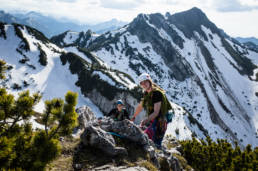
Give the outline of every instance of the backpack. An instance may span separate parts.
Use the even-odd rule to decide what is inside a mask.
[[[167,123],[168,123],[172,122],[174,115],[174,114],[172,110],[168,111],[166,115],[165,116],[165,117],[167,121]]]

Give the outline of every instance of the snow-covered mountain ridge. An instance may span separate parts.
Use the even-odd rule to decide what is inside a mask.
[[[84,105],[90,106],[98,117],[102,116],[102,112],[109,112],[114,103],[117,99],[123,99],[131,115],[138,101],[141,97],[141,92],[139,88],[135,87],[136,85],[130,74],[111,67],[101,59],[84,48],[68,47],[64,48],[60,48],[53,44],[41,33],[36,30],[29,27],[15,24],[11,25],[0,23],[1,30],[0,35],[0,53],[1,59],[5,60],[8,64],[8,70],[6,73],[7,80],[1,82],[2,86],[6,87],[9,92],[16,95],[23,90],[30,90],[31,93],[36,92],[42,93],[42,101],[37,105],[35,110],[42,112],[44,109],[44,100],[48,100],[56,97],[63,98],[64,94],[69,90],[79,93],[78,103],[78,107]],[[193,135],[203,138],[209,134],[202,125],[180,106],[173,104],[175,110],[176,118],[169,126],[167,133],[176,136],[180,139],[185,139],[189,138]],[[141,114],[136,121],[139,122],[143,115]],[[34,123],[35,128],[39,124]],[[176,133],[180,130],[180,134]]]
[[[44,108],[44,104],[43,100],[48,100],[56,97],[63,98],[64,94],[69,90],[75,91],[79,93],[78,102],[78,106],[86,105],[90,106],[97,115],[98,116],[102,116],[102,111],[88,98],[83,95],[80,88],[75,85],[76,82],[80,82],[77,75],[73,73],[73,75],[69,69],[70,65],[64,64],[65,57],[67,56],[71,59],[76,58],[82,60],[85,67],[87,67],[89,79],[93,80],[97,82],[100,81],[117,88],[112,91],[116,91],[117,89],[126,91],[130,87],[134,87],[135,84],[133,83],[131,78],[124,73],[114,70],[113,70],[95,56],[88,52],[81,53],[81,58],[73,53],[69,52],[71,50],[62,49],[51,43],[43,34],[32,28],[16,24],[8,25],[9,24],[0,23],[0,58],[8,63],[8,70],[6,73],[7,80],[1,81],[2,86],[6,87],[9,92],[17,95],[20,91],[29,89],[31,93],[35,92],[39,92],[43,94],[43,99],[36,107],[37,111],[42,112]],[[111,109],[113,101],[108,105]],[[63,57],[61,61],[60,55]],[[90,91],[85,92],[89,93]]]
[[[135,80],[140,73],[148,72],[156,83],[166,90],[170,100],[182,106],[188,111],[208,130],[209,134],[213,139],[220,138],[227,138],[233,141],[237,140],[241,144],[245,145],[249,143],[258,146],[258,100],[257,96],[258,88],[258,53],[247,48],[237,43],[229,37],[224,36],[219,28],[209,20],[203,12],[196,7],[190,10],[172,15],[168,13],[164,16],[160,14],[141,14],[130,23],[123,28],[95,37],[84,46],[75,43],[73,46],[78,46],[88,49],[105,62],[111,67],[127,73]]]
[[[87,104],[90,98],[101,110],[106,112],[117,98],[121,98],[125,100],[131,111],[136,104],[137,95],[136,90],[132,90],[139,74],[147,71],[156,83],[165,89],[170,100],[175,103],[174,106],[176,117],[168,127],[167,133],[182,139],[189,138],[193,135],[202,138],[208,134],[214,139],[219,138],[226,138],[232,142],[237,141],[242,145],[251,144],[257,147],[258,111],[258,68],[258,57],[257,53],[235,43],[228,37],[224,37],[216,26],[208,20],[204,13],[196,8],[173,15],[168,14],[164,16],[160,14],[141,14],[125,27],[98,36],[90,32],[86,33],[67,32],[55,39],[56,46],[51,43],[43,43],[34,37],[29,33],[21,29],[25,38],[29,43],[30,50],[23,49],[22,53],[30,59],[23,64],[17,62],[25,57],[15,50],[22,45],[26,47],[16,35],[13,26],[9,25],[1,26],[1,34],[0,55],[7,63],[12,64],[14,69],[10,70],[12,76],[6,86],[11,88],[16,78],[14,73],[26,73],[19,67],[26,65],[26,70],[36,79],[35,84],[40,86],[31,89],[43,92],[50,97],[62,97],[65,92],[61,95],[57,94],[56,90],[65,91],[69,89],[80,93],[82,100],[79,104]],[[37,42],[45,53],[47,57],[47,64],[43,67],[39,62],[40,51]],[[50,71],[36,77],[35,72],[49,68]],[[28,66],[32,64],[36,67],[35,71]],[[13,30],[13,35],[7,35],[8,31]],[[89,97],[87,103],[84,96]],[[23,78],[29,78],[23,75],[19,75]],[[54,69],[60,68],[59,73]],[[67,89],[60,87],[66,85]],[[55,75],[51,81],[51,75]],[[50,81],[44,81],[43,77]],[[19,85],[24,81],[20,80]]]

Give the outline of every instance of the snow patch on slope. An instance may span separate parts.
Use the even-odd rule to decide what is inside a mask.
[[[65,42],[67,44],[71,44],[75,42],[78,38],[79,37],[79,33],[77,32],[73,32],[69,31],[69,33],[68,31],[63,40],[63,42]]]
[[[42,93],[42,100],[36,105],[35,110],[39,112],[43,112],[44,108],[44,100],[50,100],[54,98],[64,98],[65,93],[70,90],[78,93],[78,102],[77,107],[84,105],[89,106],[98,117],[104,115],[88,98],[84,97],[80,91],[79,87],[75,86],[75,82],[78,80],[77,75],[73,75],[70,73],[68,65],[63,66],[60,59],[60,54],[55,52],[51,51],[49,47],[55,48],[59,51],[63,51],[54,45],[50,44],[45,45],[40,41],[36,40],[33,36],[29,35],[26,29],[20,30],[23,32],[23,36],[28,40],[30,47],[31,51],[23,52],[29,59],[29,63],[35,67],[35,69],[28,67],[28,65],[17,62],[24,57],[15,50],[20,45],[21,39],[15,35],[14,27],[11,25],[6,25],[5,27],[7,39],[5,40],[0,37],[0,51],[1,59],[5,60],[9,64],[14,68],[7,72],[7,82],[4,83],[6,87],[8,92],[13,94],[17,97],[18,93],[23,90],[30,90],[31,93],[35,93],[38,92]],[[39,53],[37,48],[34,44],[39,43],[42,49],[46,53],[48,62],[47,66],[43,66],[38,62],[39,58]],[[16,90],[12,89],[14,82],[22,87],[22,90]],[[27,81],[30,85],[29,84],[27,88],[23,86],[23,81]]]

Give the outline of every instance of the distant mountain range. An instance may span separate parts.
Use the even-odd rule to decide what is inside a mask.
[[[247,38],[239,37],[234,38],[240,42],[240,43],[244,43],[251,42],[257,45],[258,45],[258,38],[252,37],[245,37]]]
[[[100,34],[105,32],[119,28],[124,25],[128,23],[127,22],[119,21],[116,19],[93,25],[86,25],[88,24],[82,25],[76,23],[76,22],[65,20],[66,21],[61,21],[49,16],[45,16],[39,13],[35,12],[31,12],[23,14],[21,13],[10,14],[3,11],[0,11],[0,21],[6,23],[16,23],[29,26],[35,28],[45,34],[49,38],[53,36],[64,32],[69,30],[74,31],[85,31],[85,32],[89,29],[93,30],[92,31]]]
[[[258,52],[258,39],[254,37],[249,37],[245,38],[241,37],[236,37],[235,39],[241,43],[245,45],[249,48],[257,52]]]

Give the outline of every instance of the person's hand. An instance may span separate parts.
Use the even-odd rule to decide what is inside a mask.
[[[98,122],[100,125],[102,121],[102,117],[98,118]]]
[[[143,126],[147,124],[149,122],[148,119],[143,119],[145,120],[142,120],[140,125]]]
[[[134,115],[131,119],[132,123],[133,121],[134,123],[135,117]]]

